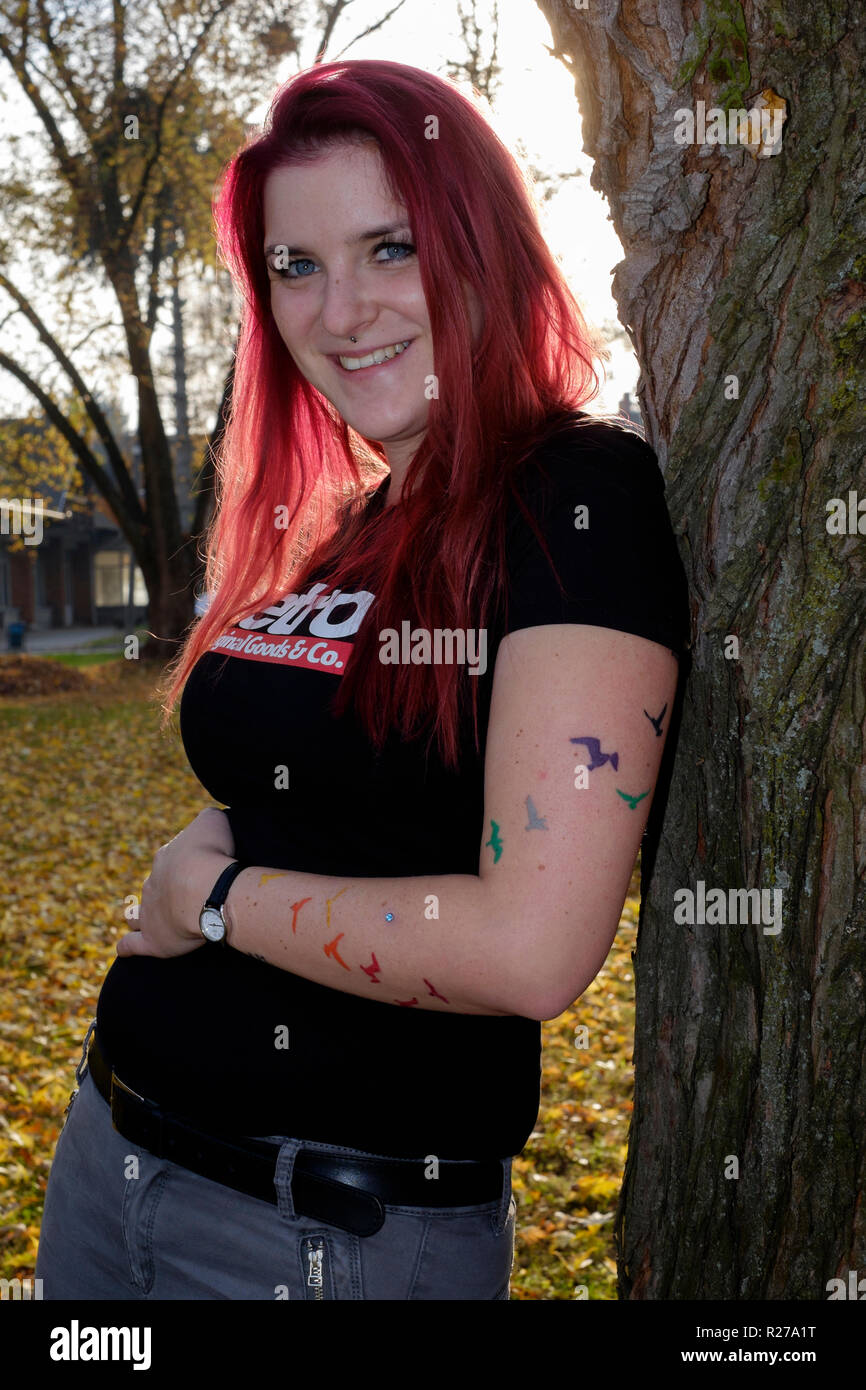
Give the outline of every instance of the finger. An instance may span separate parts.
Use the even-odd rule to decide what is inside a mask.
[[[140,930],[136,929],[119,938],[116,944],[116,954],[121,957],[152,954],[145,939]]]

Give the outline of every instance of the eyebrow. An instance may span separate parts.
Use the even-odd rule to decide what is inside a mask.
[[[365,231],[350,240],[348,244],[353,245],[360,244],[366,241],[377,239],[383,236],[406,230],[411,231],[410,223],[402,222]],[[283,249],[287,255],[299,255],[304,253],[304,248],[299,246],[291,246],[285,247],[285,242],[267,246],[264,253],[266,256]]]

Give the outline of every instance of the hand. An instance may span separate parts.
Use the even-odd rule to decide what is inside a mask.
[[[174,838],[155,852],[151,873],[143,883],[137,922],[116,943],[117,956],[148,955],[166,958],[188,953],[206,944],[199,927],[199,914],[221,871],[235,858],[233,837],[227,815],[217,807],[208,807]]]

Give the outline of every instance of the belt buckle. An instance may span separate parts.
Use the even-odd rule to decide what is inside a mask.
[[[112,1124],[117,1132],[123,1134],[119,1121],[122,1119],[121,1108],[124,1097],[130,1097],[144,1108],[146,1121],[154,1123],[155,1129],[147,1134],[144,1140],[139,1138],[135,1140],[157,1157],[163,1158],[163,1114],[159,1108],[124,1083],[112,1069],[111,1078],[111,1112]]]

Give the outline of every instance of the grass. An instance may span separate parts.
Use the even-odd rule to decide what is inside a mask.
[[[78,650],[53,654],[41,653],[33,654],[35,659],[48,659],[66,666],[82,668],[117,660],[116,647],[109,651],[86,651]]]

